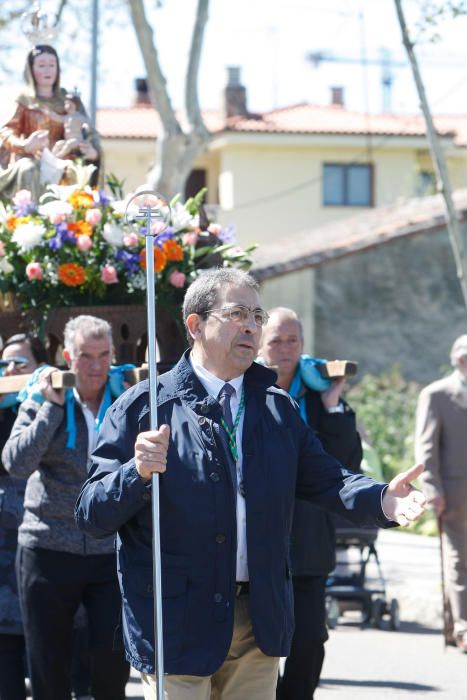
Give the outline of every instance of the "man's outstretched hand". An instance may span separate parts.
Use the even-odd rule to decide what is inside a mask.
[[[406,527],[410,522],[418,520],[424,512],[426,501],[425,497],[422,492],[416,489],[411,485],[411,481],[415,480],[424,471],[424,465],[420,464],[412,467],[406,471],[399,474],[391,480],[384,494],[382,504],[383,510],[386,517],[396,522],[400,525]]]

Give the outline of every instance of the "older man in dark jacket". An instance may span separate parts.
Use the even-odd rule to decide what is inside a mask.
[[[325,653],[324,644],[328,637],[326,623],[325,592],[326,578],[335,566],[335,528],[330,514],[306,500],[296,499],[291,538],[291,562],[294,597],[295,629],[290,654],[286,661],[283,675],[278,684],[278,699],[283,700],[312,700],[319,681]],[[299,405],[301,417],[312,429],[327,452],[353,471],[359,471],[362,454],[361,442],[356,429],[355,414],[341,396],[345,380],[341,378],[328,383],[320,382],[320,391],[309,387],[305,382],[309,358],[302,356],[304,345],[302,325],[296,313],[290,308],[278,307],[269,311],[269,321],[263,333],[260,352],[263,361],[277,370],[279,386],[289,392]]]
[[[293,596],[290,571],[289,544],[295,494],[360,522],[383,525],[416,519],[423,510],[423,495],[412,491],[409,482],[422,468],[413,468],[388,486],[351,473],[325,453],[310,429],[305,425],[287,393],[274,386],[275,373],[254,363],[267,315],[261,308],[256,283],[247,273],[222,269],[205,273],[188,288],[184,303],[184,319],[193,347],[172,371],[160,377],[158,395],[159,431],[149,431],[147,385],[141,384],[127,392],[107,413],[88,481],[81,492],[76,511],[77,523],[86,532],[103,538],[118,530],[118,566],[123,599],[123,620],[127,657],[142,674],[147,699],[155,697],[150,493],[152,472],[163,472],[160,482],[160,503],[165,681],[168,700],[199,700],[213,697],[225,700],[271,700],[275,693],[279,657],[289,654],[293,628]]]

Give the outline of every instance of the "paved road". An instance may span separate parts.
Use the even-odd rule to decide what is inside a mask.
[[[445,652],[441,632],[441,595],[439,549],[437,539],[421,537],[398,531],[380,531],[376,544],[386,581],[388,598],[396,597],[400,603],[402,624],[401,631],[379,630],[368,627],[361,629],[358,620],[358,612],[344,616],[335,630],[331,630],[323,673],[322,685],[315,695],[316,700],[359,700],[366,698],[373,700],[389,697],[399,700],[416,697],[437,700],[467,700],[467,655],[460,654],[456,649],[448,648]],[[136,676],[127,686],[128,697],[142,699],[140,686]],[[372,565],[367,572],[369,585],[376,575],[376,568]]]

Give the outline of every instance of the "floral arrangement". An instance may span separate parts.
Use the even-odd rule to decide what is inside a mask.
[[[131,304],[144,302],[146,285],[145,222],[124,215],[129,197],[123,198],[121,184],[113,177],[108,178],[109,192],[91,188],[85,184],[87,177],[81,173],[75,185],[50,185],[38,204],[33,201],[30,192],[21,189],[6,207],[0,203],[0,291],[4,299],[13,296],[18,306],[24,310],[34,309],[46,314],[53,307],[92,304]],[[155,243],[154,247],[157,301],[169,308],[179,308],[186,288],[200,273],[203,268],[211,265],[238,266],[248,269],[252,262],[249,255],[256,246],[243,250],[235,245],[232,227],[223,227],[207,220],[202,204],[205,190],[182,204],[178,197],[172,200],[169,227],[159,234],[161,223],[154,222]]]

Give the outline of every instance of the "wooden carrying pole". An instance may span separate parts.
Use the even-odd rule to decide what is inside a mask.
[[[31,377],[33,375],[27,374],[17,374],[19,375],[0,376],[0,394],[11,393],[21,391],[25,386]],[[51,379],[52,387],[57,390],[65,388],[70,388],[75,386],[75,376],[73,372],[57,370],[51,374]]]
[[[21,391],[33,375],[29,374],[17,374],[19,375],[0,376],[0,394],[15,392]],[[57,390],[75,387],[75,376],[73,372],[57,370],[51,374],[52,387]],[[128,384],[132,385],[147,378],[148,376],[148,367],[137,367],[125,371],[124,375],[124,379]]]

